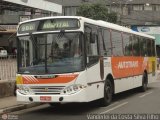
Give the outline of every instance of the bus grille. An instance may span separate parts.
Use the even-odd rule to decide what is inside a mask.
[[[60,94],[61,93],[61,89],[62,90],[66,87],[64,86],[30,86],[30,88],[35,95],[48,94],[46,95],[56,94]]]

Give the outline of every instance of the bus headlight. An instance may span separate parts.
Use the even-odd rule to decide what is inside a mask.
[[[26,94],[31,94],[32,93],[29,87],[28,86],[18,85],[20,86],[16,86],[18,87],[18,91],[23,94],[28,95]]]
[[[61,93],[62,94],[73,94],[85,88],[86,88],[86,86],[78,84],[74,84],[74,85],[69,86],[64,89]]]

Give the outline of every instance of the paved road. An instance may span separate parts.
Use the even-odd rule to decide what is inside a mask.
[[[141,119],[139,118],[143,119],[147,116],[143,116],[142,114],[149,114],[148,118],[151,119],[153,118],[155,120],[160,119],[160,115],[154,115],[153,117],[153,114],[160,114],[160,81],[155,83],[150,84],[148,90],[145,92],[140,92],[136,89],[125,92],[115,95],[114,99],[112,104],[106,107],[98,107],[97,102],[86,103],[76,104],[65,104],[63,105],[58,108],[51,107],[47,104],[33,108],[21,111],[16,112],[10,114],[18,114],[19,119],[22,120],[50,120],[83,120],[89,118],[94,119],[94,117],[95,117],[100,120],[104,118],[107,119],[113,119],[117,117],[116,114],[122,115],[120,119],[126,119],[131,117],[138,120]],[[109,116],[103,116],[97,117],[97,115],[109,115],[107,114],[112,114],[108,117]],[[125,116],[128,115],[133,114],[134,112],[134,116]]]

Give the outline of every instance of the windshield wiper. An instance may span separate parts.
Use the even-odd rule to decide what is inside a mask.
[[[64,36],[65,32],[65,30],[60,30],[60,33],[59,33],[57,38],[62,38]]]
[[[32,33],[29,33],[30,38],[33,43],[33,44],[35,47],[36,49],[37,47],[37,45],[36,45],[34,37]]]
[[[40,63],[45,63],[45,59],[34,59],[31,63],[31,65],[38,65]]]

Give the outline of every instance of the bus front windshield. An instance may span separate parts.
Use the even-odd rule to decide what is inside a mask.
[[[77,72],[81,71],[84,67],[84,59],[82,53],[82,34],[78,32],[71,33],[61,32],[60,33],[40,34],[33,35],[23,36],[18,37],[18,46],[19,44],[18,53],[18,67],[19,73],[32,74],[47,74],[66,73]]]

